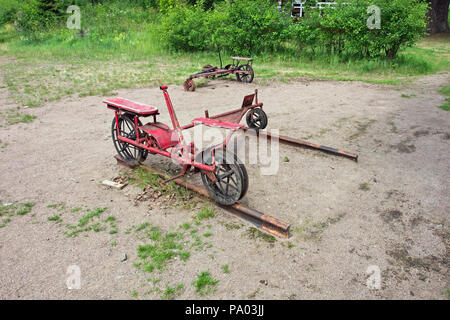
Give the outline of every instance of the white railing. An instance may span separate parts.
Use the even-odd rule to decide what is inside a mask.
[[[306,0],[302,1],[301,0],[297,1],[292,1],[292,7],[291,16],[296,16],[298,11],[298,16],[303,17],[304,11],[306,7],[305,5],[306,1]],[[327,8],[334,8],[337,4],[337,2],[316,2],[316,6],[310,6],[310,8],[316,8],[320,9]],[[281,10],[283,2],[284,1],[279,1],[278,4],[278,9]]]

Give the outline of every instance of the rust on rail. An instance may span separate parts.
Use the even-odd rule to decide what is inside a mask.
[[[234,204],[229,206],[217,205],[225,210],[250,222],[262,230],[277,237],[285,238],[289,238],[290,234],[290,225],[276,218],[245,206],[241,202],[237,202]],[[141,168],[158,175],[160,177],[165,180],[170,178],[168,175],[154,168],[140,164],[134,161],[125,161],[120,156],[116,155],[117,164],[132,168]],[[191,190],[208,199],[212,200],[208,192],[203,188],[185,181],[180,178],[171,180],[177,184]]]
[[[303,147],[317,150],[331,154],[348,158],[353,160],[357,162],[358,160],[358,155],[342,150],[306,141],[285,136],[279,135],[274,134],[267,131],[256,131],[256,134],[262,136],[278,138],[280,143],[281,143],[297,147]],[[242,128],[246,131],[253,130],[247,127]]]

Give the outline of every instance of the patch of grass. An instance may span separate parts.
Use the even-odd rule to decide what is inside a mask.
[[[18,209],[16,212],[17,215],[24,215],[30,212],[32,208],[35,204],[36,203],[29,202],[27,203],[23,203],[19,204],[19,208]]]
[[[226,229],[229,230],[235,230],[239,229],[244,225],[235,223],[231,222],[228,222],[223,224]]]
[[[295,246],[292,242],[288,241],[286,242],[281,242],[281,245],[289,249],[291,249],[295,247]]]
[[[66,227],[69,230],[63,233],[68,237],[76,237],[79,233],[91,231],[98,232],[105,231],[109,228],[104,223],[109,223],[110,235],[118,232],[115,223],[114,225],[115,217],[109,217],[101,221],[100,219],[100,215],[107,210],[107,207],[98,207],[91,209],[86,209],[84,215],[78,219],[78,221],[76,225],[67,224]],[[87,234],[84,235],[87,236]]]
[[[219,281],[212,278],[210,272],[208,271],[204,271],[197,275],[197,280],[193,281],[193,285],[199,295],[202,296],[206,295],[214,291],[216,286]]]
[[[438,91],[440,94],[450,96],[450,86],[445,86],[443,87]]]
[[[446,111],[450,111],[450,98],[446,98],[445,103],[442,105],[438,107]]]
[[[138,292],[136,290],[132,290],[134,291],[131,291],[130,295],[132,295],[130,296],[134,298],[138,297]]]
[[[114,247],[118,245],[117,241],[116,240],[112,240],[110,243],[110,246]]]
[[[229,269],[229,265],[227,264],[224,265],[223,264],[221,268],[224,273],[227,274],[231,273],[231,271]]]
[[[0,228],[5,227],[7,223],[9,223],[14,216],[21,216],[25,215],[31,211],[33,206],[36,204],[32,202],[17,203],[19,202],[3,203],[0,199],[0,217],[4,217],[2,221],[2,223],[0,223]]]
[[[359,189],[365,191],[371,190],[370,189],[370,185],[367,183],[362,183],[359,185]]]
[[[290,162],[289,158],[286,156],[285,156],[283,160],[285,162]]]
[[[179,186],[172,181],[162,184],[163,180],[157,175],[142,168],[137,168],[130,173],[132,174],[127,176],[128,181],[139,186],[144,190],[147,188],[151,188],[154,194],[156,194],[162,197],[166,197],[165,202],[166,203],[187,209],[191,209],[196,206],[199,199],[195,198],[193,193],[188,189]]]
[[[2,142],[1,138],[0,140],[0,150],[1,150],[7,147],[8,146],[8,142]],[[0,126],[1,128],[1,124]]]
[[[82,210],[82,208],[80,207],[76,207],[72,209],[71,210],[72,213],[76,213]]]
[[[202,207],[197,215],[196,214],[196,219],[200,221],[202,220],[211,218],[215,216],[214,209],[210,206],[205,206],[203,207]]]
[[[57,223],[61,223],[62,221],[61,217],[59,216],[61,215],[53,215],[55,216],[48,217],[47,220],[50,221],[55,221]]]
[[[205,237],[211,237],[212,235],[212,233],[211,232],[207,232],[202,235]]]
[[[276,238],[273,236],[265,233],[254,227],[250,227],[247,231],[247,236],[251,239],[259,239],[266,242],[270,243],[274,243],[276,242]]]
[[[83,23],[89,25],[90,33],[83,37],[78,37],[73,31],[62,28],[39,33],[39,40],[32,40],[18,31],[10,24],[3,26],[0,31],[2,40],[0,52],[16,57],[15,61],[7,63],[2,66],[5,76],[5,81],[14,99],[21,105],[36,106],[74,94],[79,96],[98,95],[107,96],[116,89],[167,84],[182,84],[187,75],[200,71],[204,64],[218,65],[217,52],[168,52],[159,40],[159,34],[155,31],[160,22],[156,11],[148,9],[144,10],[134,6],[115,8],[119,2],[102,4],[102,10],[94,11],[88,6],[84,8]],[[396,59],[389,61],[381,59],[361,60],[343,58],[323,52],[299,52],[287,44],[285,50],[275,53],[268,53],[252,56],[255,60],[255,70],[258,76],[255,80],[257,84],[272,82],[288,82],[300,77],[305,77],[351,81],[356,80],[376,83],[395,84],[407,81],[410,76],[429,74],[437,71],[450,69],[448,37],[426,37],[413,47],[403,50]],[[196,85],[201,86],[208,81],[202,78]],[[110,18],[120,11],[120,19]],[[223,51],[223,57],[229,55]]]
[[[82,227],[86,225],[96,217],[99,217],[100,214],[107,210],[107,208],[105,207],[103,208],[96,208],[88,210],[88,213],[80,218],[78,221],[78,227]]]
[[[173,300],[175,299],[177,295],[179,295],[184,288],[184,284],[178,284],[177,286],[173,287],[167,286],[166,289],[162,295],[161,298],[165,300]]]
[[[6,110],[2,112],[0,112],[0,119],[2,119],[4,123],[9,124],[7,125],[12,125],[20,123],[32,123],[35,118],[36,120],[36,116],[28,114],[25,114],[18,111],[18,108],[16,109],[11,108]]]
[[[450,111],[450,86],[443,86],[439,91],[439,93],[444,95],[448,96],[446,99],[444,104],[438,107],[446,111]]]
[[[407,99],[417,96],[414,94],[409,95],[407,94],[402,94],[401,97],[403,98],[407,98]]]
[[[184,223],[179,227],[185,230],[187,230],[191,228],[191,225],[187,222]]]
[[[447,289],[443,294],[447,296],[447,299],[450,299],[450,289]]]
[[[158,227],[148,225],[139,231],[142,233],[141,239],[146,239],[151,240],[151,244],[140,245],[137,249],[137,255],[141,260],[134,265],[145,272],[153,272],[155,268],[159,270],[164,269],[167,263],[176,257],[179,257],[181,261],[186,261],[190,258],[190,253],[184,249],[183,234],[174,232],[170,233],[165,233]]]
[[[135,228],[136,233],[137,232],[141,231],[143,230],[150,226],[150,223],[146,222],[143,222],[145,223],[142,223],[138,226]]]

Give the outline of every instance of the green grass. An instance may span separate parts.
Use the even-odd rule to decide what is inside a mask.
[[[184,288],[184,284],[178,284],[177,286],[173,287],[167,286],[165,291],[164,292],[161,297],[164,300],[174,300],[181,292]]]
[[[115,217],[111,216],[105,219],[101,220],[100,215],[105,212],[109,208],[105,207],[96,207],[98,208],[89,209],[89,208],[84,211],[85,214],[78,218],[76,225],[69,224],[65,225],[68,230],[63,233],[68,237],[75,237],[79,234],[91,231],[98,232],[105,231],[109,229],[109,234],[114,234],[118,232],[117,227],[115,223]],[[74,211],[72,208],[71,212],[74,213],[81,211],[81,209]],[[87,234],[84,235],[87,236]]]
[[[30,202],[19,203],[17,202],[7,203],[3,203],[0,199],[0,217],[3,217],[0,223],[0,228],[1,228],[5,227],[8,223],[12,221],[12,217],[17,216],[22,216],[28,214],[32,209],[35,204],[36,203]]]
[[[371,190],[370,189],[370,185],[367,183],[362,183],[359,185],[359,189],[365,191]]]
[[[212,218],[215,216],[214,209],[210,206],[206,206],[202,207],[196,216],[196,219],[199,221],[206,219]]]
[[[129,173],[123,173],[129,182],[137,185],[144,190],[149,187],[152,189],[153,193],[163,197],[170,197],[164,202],[170,206],[180,207],[184,209],[191,209],[196,206],[199,199],[195,198],[193,192],[176,184],[172,181],[162,184],[163,180],[157,175],[142,168],[138,168]]]
[[[259,239],[266,242],[270,243],[274,243],[276,242],[276,238],[273,236],[265,233],[254,227],[250,227],[247,231],[247,236],[251,239]]]
[[[61,223],[62,221],[61,217],[59,216],[61,215],[53,215],[55,216],[51,216],[46,219],[49,221],[53,221],[57,223]]]
[[[185,230],[187,230],[191,228],[191,227],[190,223],[186,222],[184,223],[179,227]]]
[[[281,245],[289,249],[291,249],[295,247],[295,246],[292,242],[288,241],[286,242],[281,242]]]
[[[443,294],[447,296],[447,299],[450,299],[450,289],[447,289]]]
[[[160,270],[164,269],[168,262],[178,256],[182,261],[186,261],[190,258],[190,253],[184,249],[184,238],[183,234],[174,232],[170,233],[165,233],[158,227],[147,224],[144,228],[140,228],[141,239],[151,240],[151,243],[137,246],[137,254],[140,259],[141,260],[134,265],[145,272],[152,272],[156,269]]]
[[[219,281],[212,278],[210,272],[208,271],[204,271],[197,275],[197,280],[193,281],[193,285],[197,293],[201,296],[207,295],[208,294],[214,291],[216,286]]]
[[[16,212],[17,215],[24,215],[30,212],[32,208],[35,204],[30,202],[28,203],[23,203],[19,204],[19,207],[17,211]]]
[[[230,272],[228,264],[225,264],[224,266],[223,264],[221,268],[224,273],[227,274],[231,273],[231,270]]]
[[[42,35],[39,41],[28,39],[16,31],[12,25],[6,25],[0,29],[0,53],[11,56],[17,59],[1,66],[5,78],[5,82],[12,96],[19,105],[34,107],[74,94],[81,97],[89,95],[111,96],[116,89],[155,86],[163,84],[182,84],[189,74],[199,71],[204,64],[219,65],[217,52],[198,52],[182,53],[168,52],[159,41],[159,34],[155,31],[159,23],[156,13],[150,10],[123,7],[119,10],[111,9],[93,15],[88,7],[83,18],[90,31],[86,37],[78,37],[75,32],[64,28],[50,31]],[[403,50],[398,57],[392,61],[380,60],[362,60],[346,59],[321,53],[311,54],[303,54],[290,50],[273,54],[262,54],[254,56],[255,81],[258,85],[272,82],[288,82],[300,77],[306,77],[347,81],[357,80],[385,84],[399,84],[410,80],[412,76],[430,74],[439,70],[450,70],[450,41],[447,37],[428,37],[419,42],[414,47]],[[223,52],[224,62],[227,63],[228,53]],[[31,121],[30,117],[24,117],[23,121]]]
[[[438,107],[446,111],[450,111],[450,86],[443,86],[438,92],[443,95],[447,96],[445,102],[445,103]]]
[[[5,111],[1,112],[0,113],[0,118],[2,121],[0,122],[0,126],[4,125],[5,124],[10,125],[14,125],[20,123],[32,123],[35,118],[36,120],[36,116],[28,114],[22,113],[21,113],[19,108],[15,109],[10,108],[12,109],[6,109]]]

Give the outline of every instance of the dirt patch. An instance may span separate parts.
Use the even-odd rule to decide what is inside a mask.
[[[419,130],[414,132],[414,136],[417,137],[426,136],[430,134],[430,131],[428,130]]]
[[[413,133],[432,129],[442,133],[450,132],[450,118],[438,106],[442,101],[435,89],[450,81],[447,73],[422,78],[400,89],[404,92],[417,92],[415,97],[403,99],[396,87],[355,82],[315,81],[259,86],[259,96],[269,117],[269,129],[279,129],[282,134],[298,138],[309,135],[313,141],[359,154],[359,163],[303,149],[280,145],[278,172],[274,175],[262,175],[260,165],[247,163],[250,181],[248,194],[243,200],[246,205],[287,221],[294,231],[291,239],[268,242],[259,237],[249,238],[254,226],[213,206],[206,210],[200,202],[191,207],[184,207],[193,199],[180,197],[174,189],[166,194],[160,190],[129,183],[122,191],[103,186],[100,181],[119,176],[123,169],[116,165],[110,130],[113,114],[101,103],[102,97],[66,98],[29,111],[37,117],[32,123],[18,123],[0,128],[0,143],[8,145],[0,150],[0,198],[3,203],[35,203],[28,214],[12,217],[0,230],[0,297],[4,299],[93,299],[167,299],[171,298],[244,299],[303,299],[307,298],[386,299],[445,299],[442,293],[448,290],[448,222],[449,140],[435,134],[423,134],[414,142],[406,137],[418,137]],[[214,80],[194,92],[185,93],[181,86],[170,86],[169,91],[180,122],[185,125],[208,109],[211,115],[241,106],[243,97],[258,87],[229,81]],[[118,89],[118,95],[157,106],[161,111],[160,121],[170,123],[163,96],[158,88]],[[380,267],[382,282],[381,290],[370,290],[366,285],[368,266]],[[171,161],[158,156],[149,156],[145,163],[173,174],[179,170]],[[82,281],[80,290],[69,290],[66,285],[68,268],[75,265],[80,268]],[[215,283],[214,288],[201,297],[193,284],[205,274]],[[190,182],[201,184],[198,176],[190,176]],[[81,229],[73,238],[63,233]],[[411,223],[394,224],[404,220]]]
[[[403,213],[398,210],[388,210],[382,214],[382,218],[384,222],[389,223],[394,222],[392,221],[397,221],[402,218]]]
[[[400,153],[412,153],[416,151],[416,147],[414,144],[410,143],[410,140],[408,139],[406,140],[401,142],[394,146],[392,147],[394,148]]]

